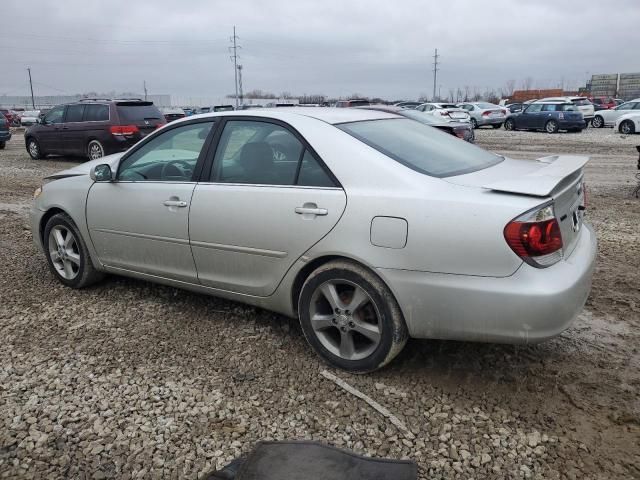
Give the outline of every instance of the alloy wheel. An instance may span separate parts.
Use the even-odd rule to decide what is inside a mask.
[[[553,120],[549,120],[545,126],[546,131],[549,133],[555,133],[557,130],[557,123]]]
[[[80,268],[81,261],[80,252],[77,240],[71,230],[61,225],[57,225],[51,229],[48,240],[49,254],[53,265],[57,273],[63,278],[67,280],[72,280],[78,275]]]
[[[604,123],[603,118],[599,116],[595,116],[592,121],[592,126],[596,128],[600,128],[602,127]]]
[[[330,280],[320,285],[312,295],[310,309],[310,320],[311,326],[316,336],[322,345],[333,354],[345,360],[359,360],[367,357],[375,351],[382,339],[382,331],[380,321],[380,314],[377,307],[365,290],[356,284],[346,280]]]
[[[626,120],[621,123],[619,129],[620,127],[620,132],[624,134],[629,134],[633,133],[634,130],[633,125],[630,121]]]
[[[38,158],[39,154],[39,150],[38,145],[33,139],[29,143],[28,148],[30,156],[35,159]]]
[[[99,142],[95,141],[92,141],[89,145],[89,155],[88,155],[91,160],[93,160],[101,158],[104,156],[104,152],[102,146]]]

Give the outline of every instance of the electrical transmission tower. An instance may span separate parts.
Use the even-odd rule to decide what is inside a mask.
[[[240,63],[237,67],[238,75],[238,86],[239,92],[240,104],[243,104],[243,94],[242,75],[242,71],[243,67]]]
[[[438,64],[438,59],[439,57],[437,48],[435,49],[433,68],[433,94],[432,101],[435,101],[436,97],[437,80]]]
[[[233,30],[233,36],[229,38],[232,45],[229,47],[229,51],[232,53],[230,57],[234,64],[235,90],[235,104],[236,110],[239,106],[238,97],[238,64],[237,62],[239,57],[236,51],[242,47],[236,44],[239,38],[236,34],[236,28],[234,25]]]

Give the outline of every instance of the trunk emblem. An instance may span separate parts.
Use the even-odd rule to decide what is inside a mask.
[[[577,209],[573,211],[572,216],[572,229],[575,233],[579,231],[581,226],[580,222],[580,218],[581,216],[578,210]]]
[[[145,125],[149,125],[149,121],[146,121],[145,119]]]

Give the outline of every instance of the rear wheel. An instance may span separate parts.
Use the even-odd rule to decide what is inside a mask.
[[[478,128],[478,124],[476,119],[472,117],[470,121],[471,125],[473,129],[477,129]]]
[[[101,143],[97,140],[93,140],[89,142],[87,149],[87,155],[90,160],[93,160],[101,158],[105,156],[104,148]]]
[[[4,142],[0,142],[0,149],[4,149],[6,145],[7,144],[3,141]]]
[[[620,133],[625,134],[631,134],[635,133],[635,127],[634,123],[630,120],[625,120],[619,125],[619,129]]]
[[[511,131],[515,130],[515,123],[513,119],[508,119],[504,122],[504,126],[505,130]]]
[[[557,133],[559,129],[559,127],[557,121],[553,120],[549,120],[545,125],[545,131],[548,133]]]
[[[604,120],[602,116],[597,115],[592,119],[591,123],[594,128],[600,128],[604,127]]]
[[[303,285],[298,304],[299,317],[305,337],[316,353],[333,366],[356,373],[363,373],[372,371],[382,367],[392,360],[403,348],[408,338],[408,332],[399,307],[391,292],[379,278],[368,270],[357,264],[349,261],[334,261],[321,266],[312,273]]]
[[[44,158],[44,155],[40,148],[39,143],[33,138],[29,138],[27,142],[27,148],[28,152],[32,159],[36,160]]]
[[[50,269],[56,278],[63,284],[72,288],[82,288],[97,282],[104,277],[103,273],[95,269],[91,261],[90,255],[86,245],[72,219],[64,213],[60,213],[51,217],[46,224],[43,237],[43,244]]]

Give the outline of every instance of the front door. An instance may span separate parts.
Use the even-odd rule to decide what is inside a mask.
[[[86,105],[79,102],[79,104],[68,105],[66,111],[62,131],[63,153],[66,155],[86,155],[86,150],[85,148],[86,144],[85,139],[83,117]]]
[[[220,138],[210,174],[196,186],[191,204],[190,219],[190,233],[192,249],[201,283],[215,288],[259,296],[267,296],[273,293],[288,270],[298,258],[331,230],[343,213],[346,203],[346,195],[335,179],[304,141],[284,125],[261,120],[234,120],[226,121]]]
[[[38,139],[41,151],[47,154],[64,154],[63,129],[63,123],[65,106],[58,106],[51,109],[44,117],[41,122],[41,128],[38,129]]]
[[[87,222],[91,238],[101,261],[108,266],[197,284],[197,274],[189,242],[189,214],[195,182],[195,173],[206,153],[206,140],[211,133],[213,122],[209,121],[196,121],[169,128],[125,156],[118,167],[117,180],[113,182],[97,182],[90,189],[87,204]]]
[[[518,127],[527,129],[542,128],[538,126],[540,114],[542,108],[542,104],[530,104],[526,109],[520,116],[518,120]]]

